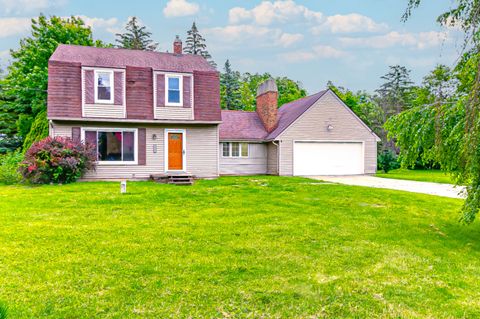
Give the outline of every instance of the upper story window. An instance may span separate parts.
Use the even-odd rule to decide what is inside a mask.
[[[222,144],[222,156],[225,157],[248,157],[249,155],[249,144],[247,143],[229,142],[225,142],[223,143]]]
[[[95,103],[113,103],[114,99],[114,80],[113,71],[105,71],[95,70]]]
[[[183,106],[183,92],[182,75],[166,75],[166,79],[165,84],[166,85],[165,92],[166,97],[165,98],[167,106]]]

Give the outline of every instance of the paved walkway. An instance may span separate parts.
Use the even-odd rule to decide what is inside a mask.
[[[464,195],[459,193],[464,189],[464,187],[447,184],[434,183],[430,182],[423,182],[382,178],[365,175],[358,175],[356,176],[310,176],[310,178],[336,183],[350,185],[389,189],[420,193],[453,198],[464,198]]]

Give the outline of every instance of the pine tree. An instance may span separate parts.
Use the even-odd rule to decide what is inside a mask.
[[[397,114],[403,111],[407,108],[413,88],[413,83],[410,78],[410,71],[401,65],[389,66],[390,69],[388,73],[380,78],[385,81],[377,91],[384,104],[387,117],[393,115]]]
[[[196,55],[200,55],[206,59],[214,68],[218,65],[213,61],[211,56],[206,48],[205,39],[199,32],[194,21],[191,28],[187,33],[186,44],[184,48],[184,53],[192,54]]]
[[[242,109],[241,101],[240,80],[240,76],[239,72],[232,70],[229,60],[227,59],[224,66],[224,73],[221,74],[220,84],[221,88],[222,102],[222,108],[227,109],[233,110],[238,109]]]
[[[151,38],[152,33],[147,31],[145,26],[141,26],[136,17],[131,17],[125,27],[126,32],[116,34],[116,42],[119,44],[116,46],[120,48],[131,49],[149,51],[154,51],[158,48],[158,43],[154,42]]]

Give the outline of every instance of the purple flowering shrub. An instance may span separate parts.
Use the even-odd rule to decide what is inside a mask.
[[[96,149],[95,145],[89,144],[83,144],[82,142],[63,137],[48,137],[33,144],[25,154],[25,159],[20,165],[19,171],[22,175],[23,179],[33,183],[41,184],[50,183],[71,183],[82,177],[87,170],[95,169],[96,159]]]

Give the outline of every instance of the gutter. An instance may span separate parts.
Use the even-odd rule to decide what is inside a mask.
[[[80,122],[89,122],[124,123],[130,123],[135,124],[133,123],[154,124],[221,124],[223,121],[206,121],[184,120],[146,120],[124,119],[98,118],[82,118],[60,117],[48,117],[48,120],[53,121],[57,121]]]

